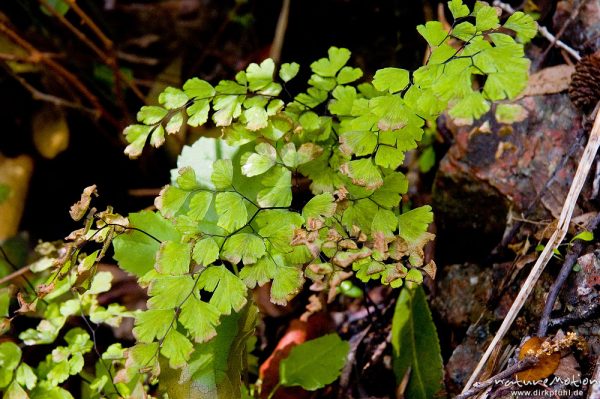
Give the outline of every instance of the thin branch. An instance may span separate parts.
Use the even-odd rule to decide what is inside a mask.
[[[533,290],[546,265],[553,256],[553,251],[563,240],[566,235],[577,200],[585,182],[600,144],[600,113],[598,113],[591,131],[589,139],[582,156],[568,194],[561,212],[556,229],[549,240],[529,274],[514,302],[489,346],[464,387],[463,392],[467,391],[476,380],[497,345],[503,338],[511,326],[529,296]]]
[[[1,285],[10,281],[18,277],[20,277],[27,273],[30,269],[28,265],[24,267],[19,269],[1,278],[0,279],[0,285]]]
[[[578,61],[582,58],[579,53],[579,52],[569,46],[560,40],[551,33],[549,31],[545,26],[538,25],[538,29],[539,33],[549,41],[555,45],[553,46],[563,49]],[[508,4],[498,0],[494,0],[493,5],[500,8],[506,12],[513,15],[516,11],[512,6]]]
[[[37,49],[26,40],[21,37],[14,31],[6,25],[5,21],[0,21],[0,32],[6,35],[12,41],[30,53],[30,62],[34,64],[41,63],[45,65],[81,93],[102,115],[106,119],[115,126],[120,127],[120,123],[104,108],[96,96],[73,74],[42,52]]]
[[[581,305],[569,314],[549,320],[548,325],[549,328],[561,327],[567,325],[588,320],[593,318],[600,314],[600,302],[594,302],[590,304]]]
[[[506,379],[521,371],[529,368],[533,366],[538,363],[539,359],[533,356],[529,356],[512,366],[482,382],[478,383],[475,383],[473,387],[457,396],[455,399],[465,399],[475,395],[494,384],[500,380]]]
[[[557,277],[550,288],[540,322],[537,335],[540,337],[545,337],[547,331],[551,313],[561,289],[566,281],[584,246],[584,241],[579,240],[573,244],[573,245],[566,256],[565,261],[562,266]],[[588,229],[593,231],[600,222],[600,213],[589,223]]]

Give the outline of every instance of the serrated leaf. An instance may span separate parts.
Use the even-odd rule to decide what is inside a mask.
[[[280,383],[284,386],[301,386],[303,389],[313,391],[321,388],[335,381],[339,376],[346,362],[346,358],[350,348],[348,342],[342,341],[337,334],[330,334],[319,338],[307,341],[292,348],[288,356],[280,362],[279,370],[280,378]]]
[[[439,46],[446,39],[448,35],[440,21],[430,21],[423,25],[418,25],[417,30],[421,36],[425,39],[430,46],[435,47]]]
[[[438,337],[427,303],[423,288],[419,286],[413,289],[403,288],[397,301],[392,322],[393,367],[398,384],[403,378],[410,367],[410,378],[405,393],[406,397],[418,399],[430,399],[442,388],[443,374],[443,365]]]
[[[160,94],[158,99],[160,104],[162,104],[165,108],[170,110],[179,108],[185,105],[189,99],[187,95],[181,90],[176,88],[168,87]]]
[[[183,112],[177,112],[170,117],[165,127],[165,131],[169,134],[173,134],[179,132],[183,123]]]
[[[476,27],[478,31],[485,31],[499,27],[499,20],[497,12],[497,9],[486,4],[485,4],[477,11],[476,18]]]
[[[211,264],[218,259],[219,255],[219,247],[216,242],[214,238],[210,237],[206,237],[196,243],[193,250],[192,256],[195,262],[201,265],[206,266]]]
[[[162,107],[156,106],[143,106],[137,114],[137,120],[147,125],[155,124],[159,122],[167,115],[168,111]]]
[[[223,246],[222,256],[230,262],[236,264],[241,261],[245,264],[250,264],[254,263],[265,254],[266,249],[263,240],[255,234],[245,233],[239,233],[230,237]]]
[[[200,343],[208,341],[216,335],[216,328],[220,323],[219,319],[221,314],[216,307],[199,299],[193,294],[183,305],[178,320],[189,332],[196,343]]]
[[[301,289],[305,280],[301,269],[293,266],[288,266],[278,265],[274,274],[270,292],[270,302],[283,306],[287,305],[288,301],[292,299]]]
[[[375,88],[380,91],[388,91],[391,93],[396,93],[405,89],[409,83],[409,73],[406,69],[392,68],[383,68],[376,72],[372,83]]]
[[[135,320],[135,325],[133,329],[133,333],[138,342],[147,343],[151,343],[156,339],[160,340],[164,338],[171,324],[175,317],[175,309],[151,309],[137,314]]]
[[[164,217],[171,218],[178,214],[179,212],[185,204],[189,196],[189,191],[181,189],[177,187],[168,185],[164,188],[156,199],[154,203]]]
[[[211,266],[202,272],[198,280],[198,287],[205,290],[213,293],[209,303],[214,306],[221,314],[228,315],[233,311],[237,312],[246,304],[247,300],[246,295],[247,289],[242,280],[241,280],[223,266]]]
[[[328,51],[328,58],[323,58],[315,62],[313,62],[310,66],[314,73],[326,77],[335,77],[336,73],[344,66],[349,59],[351,54],[350,51],[344,48],[330,47]]]
[[[509,17],[507,21],[504,24],[504,28],[506,28],[515,31],[519,40],[524,43],[528,42],[536,36],[538,28],[537,24],[532,17],[520,11],[517,11]]]
[[[234,192],[221,192],[216,195],[215,206],[217,212],[219,216],[217,225],[229,232],[232,232],[244,226],[248,220],[248,214],[243,197]]]
[[[233,179],[233,168],[232,163],[230,159],[217,159],[213,164],[213,171],[211,176],[211,180],[215,187],[220,190],[229,188],[231,186]]]
[[[418,240],[427,230],[430,223],[433,222],[433,214],[429,205],[425,205],[402,214],[398,217],[399,229],[399,235],[407,241],[407,242],[412,243]]]
[[[452,36],[464,41],[468,41],[472,39],[475,35],[477,30],[475,26],[468,22],[462,22],[454,27],[452,30]]]
[[[292,175],[290,171],[283,167],[277,167],[272,169],[262,178],[261,183],[265,188],[259,191],[257,197],[257,201],[260,206],[265,208],[272,207],[285,207],[290,206],[292,199],[291,181]]]
[[[160,353],[168,359],[170,368],[180,368],[186,365],[193,351],[193,344],[182,334],[175,329],[171,328],[162,343]]]
[[[153,268],[156,254],[161,244],[151,237],[164,241],[168,240],[175,241],[179,241],[181,237],[173,225],[157,213],[146,211],[141,212],[129,214],[128,218],[130,222],[130,226],[140,230],[129,230],[125,233],[118,235],[113,241],[113,245],[115,253],[114,257],[118,262],[120,267],[126,271],[140,277]],[[148,236],[149,233],[152,237]]]
[[[187,108],[186,112],[188,116],[187,124],[193,127],[197,127],[203,125],[208,120],[208,116],[210,109],[210,100],[196,100],[191,106]]]
[[[469,15],[470,13],[468,6],[464,5],[462,0],[452,0],[448,2],[449,11],[450,10],[455,20],[459,18],[465,17]]]
[[[302,212],[302,216],[307,220],[310,218],[317,218],[321,219],[333,216],[334,212],[335,214],[336,206],[335,199],[331,193],[323,193],[313,197],[307,202],[303,208]]]
[[[166,276],[160,275],[149,284],[148,293],[151,297],[148,301],[148,309],[173,309],[182,305],[194,288],[194,281],[189,275],[177,276]]]
[[[184,243],[172,241],[168,241],[161,244],[160,248],[157,254],[155,267],[158,272],[162,274],[181,275],[189,272],[190,262],[190,246],[188,243]]]
[[[20,385],[26,387],[30,392],[34,388],[37,382],[37,376],[31,367],[25,363],[21,363],[17,369],[15,379]]]
[[[347,155],[363,156],[372,154],[376,147],[378,139],[376,134],[370,131],[349,131],[341,134],[339,139],[340,141],[340,150]]]
[[[471,120],[479,118],[490,109],[490,104],[485,99],[481,93],[477,91],[473,91],[461,99],[450,109],[449,113],[453,118]]]
[[[380,172],[377,166],[374,165],[371,158],[363,158],[356,160],[350,161],[340,167],[341,172],[350,178],[354,184],[369,189],[376,189],[384,183]]]
[[[279,75],[282,80],[287,83],[288,82],[296,76],[299,70],[299,64],[293,62],[291,63],[286,63],[282,64],[279,71]]]
[[[335,115],[351,115],[354,102],[357,96],[355,87],[349,86],[338,86],[333,90],[332,94],[334,98],[328,105],[330,112]]]

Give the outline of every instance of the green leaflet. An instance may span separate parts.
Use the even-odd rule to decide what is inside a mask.
[[[248,304],[237,313],[222,317],[220,325],[216,327],[216,336],[208,342],[196,345],[189,361],[180,372],[165,367],[161,373],[159,383],[162,390],[167,392],[171,399],[184,399],[200,397],[213,398],[234,398],[241,397],[241,380],[242,360],[248,338],[253,334],[258,312],[256,306]]]
[[[397,381],[400,382],[410,367],[410,379],[405,393],[407,397],[418,399],[430,399],[442,388],[443,374],[443,365],[437,332],[430,313],[422,287],[410,288],[406,287],[401,290],[395,309],[392,325],[393,366]]]
[[[153,268],[155,261],[155,257],[160,247],[160,242],[155,241],[155,238],[162,241],[180,241],[180,235],[171,223],[162,217],[157,213],[145,211],[129,214],[130,227],[140,230],[131,229],[115,238],[113,242],[115,254],[115,258],[118,262],[120,267],[127,271],[140,277]]]
[[[205,290],[213,293],[209,303],[214,306],[222,314],[229,315],[233,311],[238,312],[247,302],[246,294],[247,290],[245,284],[236,276],[223,266],[211,266],[202,272],[198,281],[198,287]]]
[[[350,348],[348,342],[342,341],[337,334],[331,334],[305,342],[292,348],[288,356],[280,362],[280,383],[284,386],[300,386],[306,390],[314,391],[331,383],[338,378],[346,361],[346,357]]]
[[[417,241],[427,230],[428,226],[433,220],[433,214],[430,206],[422,206],[402,214],[398,217],[400,236],[410,243]]]

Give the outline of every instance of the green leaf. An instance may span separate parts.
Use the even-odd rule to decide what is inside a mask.
[[[189,205],[189,210],[186,214],[195,221],[202,221],[209,209],[212,202],[213,194],[212,192],[201,191],[194,194],[191,198]]]
[[[3,396],[3,399],[21,399],[30,398],[27,394],[16,381],[13,381],[5,392]]]
[[[187,108],[186,112],[188,116],[187,124],[193,127],[197,127],[202,125],[207,122],[210,109],[210,100],[196,100],[191,106]]]
[[[215,90],[210,83],[207,82],[198,78],[193,78],[186,81],[183,86],[183,90],[187,97],[191,99],[198,100],[209,99],[213,97],[215,93]]]
[[[138,342],[147,343],[151,343],[156,339],[160,340],[164,338],[172,323],[175,318],[175,309],[150,309],[136,315],[135,326],[133,329],[133,333]]]
[[[472,91],[472,92],[460,100],[450,109],[449,114],[454,118],[462,118],[470,121],[480,117],[490,109],[490,104],[486,101],[481,93],[477,91]]]
[[[446,39],[448,35],[440,21],[430,21],[423,25],[418,25],[417,30],[421,36],[425,39],[430,46],[435,47],[439,46]]]
[[[213,293],[209,303],[214,306],[222,314],[227,315],[231,314],[232,310],[236,312],[240,311],[247,301],[246,295],[248,290],[242,280],[241,280],[223,266],[211,266],[202,272],[198,280],[198,287],[205,290]]]
[[[377,71],[373,79],[373,86],[380,91],[388,91],[391,93],[396,93],[405,89],[409,83],[409,73],[406,69],[392,68],[384,68]]]
[[[181,237],[172,224],[157,213],[146,211],[129,214],[130,226],[140,230],[134,230],[130,229],[126,233],[118,235],[113,241],[113,245],[115,253],[114,257],[118,262],[120,267],[126,271],[140,277],[153,269],[155,261],[155,257],[160,247],[160,242],[157,242],[154,238],[161,241],[179,241]]]
[[[478,31],[485,31],[499,27],[499,20],[496,8],[490,6],[484,3],[481,7],[477,12],[476,17],[476,27]]]
[[[374,165],[371,158],[361,158],[363,159],[354,160],[346,163],[340,168],[341,172],[351,178],[352,182],[357,185],[369,189],[375,189],[383,184],[383,180],[380,172],[377,166]]]
[[[215,206],[219,216],[217,225],[229,232],[232,232],[246,225],[248,218],[248,214],[244,198],[235,192],[221,192],[216,195]]]
[[[109,291],[111,287],[111,284],[113,276],[111,272],[97,272],[94,276],[91,283],[89,290],[87,292],[91,294],[97,294]]]
[[[194,281],[189,275],[177,276],[169,276],[157,275],[160,277],[153,279],[148,288],[148,293],[151,297],[148,301],[148,309],[173,309],[182,305],[184,301],[188,298],[194,287]]]
[[[245,264],[250,264],[254,263],[265,254],[266,249],[263,240],[255,234],[245,233],[239,233],[230,237],[225,243],[223,247],[222,256],[231,263],[236,264],[241,261]]]
[[[296,76],[299,70],[299,64],[293,62],[291,63],[286,63],[282,64],[280,68],[279,75],[282,80],[287,83],[288,82]]]
[[[233,168],[232,163],[230,159],[217,159],[213,164],[213,171],[211,176],[211,180],[215,187],[220,190],[229,188],[231,186],[233,179]]]
[[[250,177],[262,174],[269,170],[276,162],[276,152],[274,147],[266,143],[261,143],[255,147],[256,153],[251,153],[245,161],[241,168],[243,175]]]
[[[170,399],[209,398],[237,398],[241,397],[242,380],[241,375],[242,364],[241,360],[245,355],[247,339],[253,335],[257,317],[257,310],[255,306],[247,305],[241,312],[221,317],[221,324],[216,328],[217,334],[213,339],[196,347],[187,364],[180,373],[169,369],[163,370],[160,377],[160,385],[166,389]]]
[[[266,88],[272,83],[275,66],[273,59],[266,59],[259,65],[255,63],[252,63],[247,67],[246,74],[248,81],[250,90],[255,91],[261,90]]]
[[[165,108],[170,110],[180,108],[186,104],[189,99],[187,95],[181,90],[176,88],[168,87],[160,94],[158,99],[160,104],[162,104]]]
[[[427,230],[430,223],[433,222],[433,214],[430,206],[426,205],[412,210],[402,214],[398,217],[399,227],[399,232],[400,236],[410,243],[417,241]]]
[[[213,101],[213,108],[215,111],[212,118],[216,125],[217,126],[228,126],[232,124],[233,119],[239,117],[242,109],[241,105],[244,99],[244,96],[232,95],[217,95]]]
[[[572,238],[571,241],[572,242],[576,240],[589,241],[593,241],[594,237],[594,235],[592,231],[583,231]]]
[[[127,142],[130,143],[123,152],[131,158],[135,158],[141,155],[144,146],[152,130],[152,126],[140,125],[131,125],[124,129],[123,133],[126,137]]]
[[[168,111],[162,107],[156,106],[143,106],[137,114],[137,120],[147,125],[155,124],[159,122],[167,115]]]
[[[273,278],[273,281],[271,286],[270,297],[271,302],[284,307],[295,295],[299,293],[303,286],[305,280],[304,278],[302,269],[292,266],[277,265]]]
[[[443,372],[443,365],[438,337],[427,303],[423,288],[419,286],[413,289],[403,288],[397,301],[392,322],[393,367],[398,384],[403,378],[410,367],[410,378],[405,393],[406,397],[418,399],[430,399],[442,388]]]
[[[292,199],[291,181],[292,173],[287,169],[283,167],[275,167],[265,175],[261,181],[262,185],[266,187],[258,192],[257,199],[258,204],[262,207],[286,207],[290,206]]]
[[[468,6],[464,5],[462,0],[452,0],[448,2],[448,6],[455,20],[459,18],[465,17],[469,15],[470,13]]]
[[[30,392],[36,385],[37,381],[37,377],[35,373],[31,367],[25,363],[21,363],[17,369],[15,378],[18,383],[22,386],[26,387]]]
[[[330,334],[319,338],[307,341],[292,348],[288,356],[280,362],[279,371],[280,377],[280,381],[283,386],[301,386],[303,389],[313,391],[321,388],[335,381],[339,376],[346,362],[346,358],[350,349],[350,345],[346,341],[342,341],[337,334]]]
[[[47,0],[47,4],[57,13],[62,16],[63,16],[69,11],[70,7],[69,3],[64,0]],[[45,4],[41,4],[40,8],[46,15],[53,16],[53,13],[49,10],[47,9]]]
[[[185,204],[189,196],[189,191],[173,186],[166,186],[160,193],[154,203],[164,217],[171,218],[177,214],[178,214]]]
[[[341,85],[353,82],[357,80],[362,77],[363,73],[360,68],[355,68],[346,66],[341,69],[337,77],[337,83]]]
[[[169,366],[172,368],[180,368],[186,365],[193,351],[193,344],[182,334],[173,328],[171,328],[162,343],[160,351],[162,355],[169,359]]]
[[[194,295],[189,298],[183,305],[178,320],[189,332],[196,343],[200,343],[205,342],[213,338],[217,333],[216,328],[220,323],[219,319],[221,315],[218,309],[214,306],[201,300]]]
[[[521,42],[526,43],[535,37],[537,33],[538,29],[537,24],[532,17],[520,11],[517,11],[509,17],[507,21],[504,24],[504,28],[506,28],[515,31],[517,35],[517,37]]]
[[[267,112],[264,107],[254,106],[244,111],[244,116],[246,119],[246,128],[252,131],[256,131],[264,128],[268,126],[268,116]]]
[[[335,77],[336,73],[344,66],[349,59],[351,54],[350,51],[344,48],[331,47],[328,51],[328,58],[323,58],[311,64],[311,68],[313,72],[324,77]]]
[[[371,155],[374,151],[377,145],[378,140],[378,136],[374,133],[370,131],[349,131],[341,134],[339,139],[340,141],[340,150],[347,155],[354,155],[358,156]]]
[[[218,259],[219,255],[219,248],[214,238],[210,237],[206,237],[197,242],[194,247],[192,256],[195,262],[201,265],[206,266],[211,264]]]
[[[336,207],[335,199],[331,193],[322,193],[311,198],[305,205],[302,211],[302,216],[307,220],[310,218],[314,218],[321,219],[331,217],[335,213]]]
[[[13,370],[17,367],[20,362],[21,358],[21,350],[15,343],[8,341],[0,343],[0,368],[7,370]]]
[[[181,275],[189,272],[190,264],[190,246],[188,243],[184,243],[172,241],[162,242],[157,255],[155,267],[158,272],[162,274]]]
[[[498,122],[503,123],[511,124],[515,122],[519,122],[524,120],[528,114],[527,110],[522,106],[518,104],[497,104],[495,112],[495,117]]]

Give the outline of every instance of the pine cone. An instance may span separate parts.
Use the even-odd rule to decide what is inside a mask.
[[[600,50],[590,55],[583,57],[576,66],[572,78],[569,88],[569,96],[574,105],[587,112],[592,110],[600,99]]]

